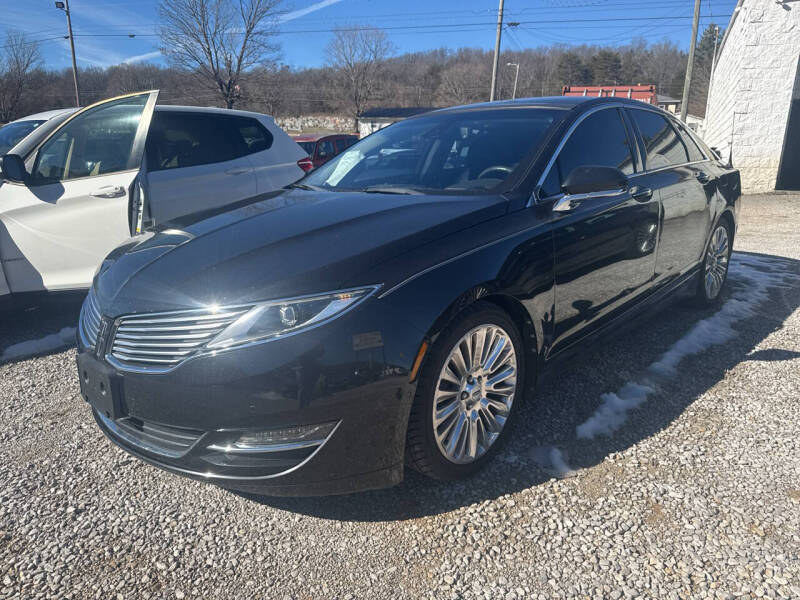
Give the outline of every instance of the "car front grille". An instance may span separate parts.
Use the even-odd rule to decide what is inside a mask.
[[[130,417],[126,417],[113,421],[105,416],[98,412],[98,417],[109,430],[127,443],[145,451],[171,458],[176,458],[186,454],[203,435],[204,431],[155,424]]]
[[[249,306],[215,310],[196,310],[165,313],[144,314],[122,317],[117,322],[110,354],[116,366],[124,370],[167,371],[173,368],[195,353],[224,329],[249,310]]]
[[[100,328],[102,319],[98,304],[95,296],[93,290],[90,290],[82,306],[79,318],[79,331],[82,343],[89,348],[94,348]]]

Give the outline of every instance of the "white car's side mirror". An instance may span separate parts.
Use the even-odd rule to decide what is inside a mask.
[[[29,178],[24,162],[21,157],[15,154],[7,154],[0,159],[0,170],[2,171],[4,179],[12,182],[26,184]]]

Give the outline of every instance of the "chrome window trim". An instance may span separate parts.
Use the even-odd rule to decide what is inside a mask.
[[[543,199],[539,198],[539,190],[548,176],[555,162],[569,139],[580,124],[588,117],[602,110],[619,109],[625,106],[622,102],[611,102],[609,103],[604,103],[584,112],[570,127],[561,140],[552,155],[535,186],[534,191],[528,203],[528,206],[541,203]],[[621,114],[620,117],[621,123],[627,135],[629,135],[628,128],[625,123]],[[633,147],[631,149],[631,158],[635,159]],[[553,195],[551,198],[557,197]]]
[[[560,194],[547,198],[548,202],[555,200],[552,210],[556,212],[568,212],[577,207],[572,205],[573,202],[581,202],[589,199],[600,198],[613,198],[626,195],[629,191],[625,188],[618,188],[593,192],[570,194]]]
[[[705,159],[694,161],[690,161],[678,164],[661,167],[654,169],[646,169],[639,173],[635,173],[634,175],[644,174],[658,172],[663,170],[696,164],[704,162],[710,162],[711,160],[703,150],[702,146],[692,137],[692,140],[696,145]],[[625,107],[635,110],[641,110],[650,112],[661,116],[665,118],[669,121],[676,121],[680,124],[675,118],[665,111],[658,109],[649,108],[648,105],[640,106],[627,106]],[[688,127],[683,126],[683,129],[688,132],[690,131]],[[675,133],[680,137],[680,130]],[[676,126],[672,124],[674,128]]]
[[[550,197],[540,198],[539,192],[559,154],[577,127],[582,123],[584,119],[598,111],[606,109],[617,108],[648,111],[669,119],[674,118],[658,108],[652,108],[648,105],[636,106],[625,103],[614,102],[598,106],[581,115],[565,134],[547,164],[535,187],[527,206],[540,204],[547,200],[559,199],[561,195],[555,195]],[[698,161],[693,161],[651,169],[646,169],[635,172],[628,176],[629,180],[640,176],[671,169],[704,163],[712,161],[703,150],[701,144],[696,144],[705,158]],[[646,157],[640,157],[640,161],[644,166]],[[634,139],[636,143],[638,153],[638,141]],[[632,122],[632,126],[637,125]]]

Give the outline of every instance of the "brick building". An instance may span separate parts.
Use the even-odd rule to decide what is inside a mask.
[[[800,189],[800,16],[800,0],[739,0],[720,47],[710,89],[704,136],[706,142],[741,170],[744,192],[763,192],[778,189]]]

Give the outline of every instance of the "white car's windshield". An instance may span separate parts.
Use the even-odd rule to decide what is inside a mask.
[[[46,121],[43,120],[30,120],[10,123],[0,128],[0,155],[5,154],[20,141],[40,125]]]
[[[437,192],[488,192],[500,186],[519,168],[524,165],[526,157],[541,141],[545,133],[560,113],[557,109],[516,108],[444,112],[398,122],[369,136],[304,178],[301,184],[329,190],[358,190],[393,193]]]

